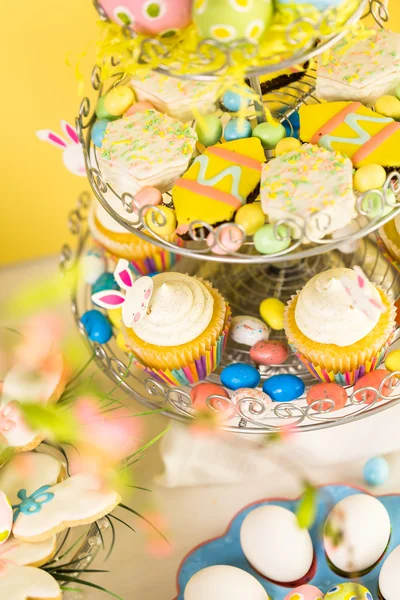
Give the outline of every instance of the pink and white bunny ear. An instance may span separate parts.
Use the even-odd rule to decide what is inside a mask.
[[[55,146],[59,148],[66,148],[68,145],[63,138],[52,131],[47,129],[43,130],[40,130],[36,132],[37,137],[42,141],[46,141]]]
[[[105,290],[103,291],[94,293],[91,297],[93,303],[103,308],[110,309],[116,309],[120,307],[124,304],[125,300],[125,294],[121,292],[114,290]]]
[[[61,122],[61,126],[65,134],[71,139],[73,143],[78,144],[79,144],[79,140],[78,136],[74,127],[67,122],[63,120]]]
[[[340,280],[346,291],[350,297],[353,304],[355,306],[365,314],[370,320],[375,320],[377,311],[380,313],[384,312],[385,308],[382,302],[366,294],[368,287],[369,280],[368,279],[360,267],[354,265],[353,269],[357,276],[356,280],[351,279],[346,276],[340,278]]]
[[[125,259],[120,259],[117,264],[116,268],[114,272],[114,277],[119,286],[123,289],[127,290],[131,290],[133,286],[135,279],[129,267],[129,262]]]

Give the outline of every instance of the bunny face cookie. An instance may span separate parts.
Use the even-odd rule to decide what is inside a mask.
[[[15,565],[0,557],[0,598],[10,600],[61,600],[62,593],[56,580],[48,572],[32,567],[28,567]]]
[[[50,143],[63,151],[62,159],[65,166],[71,173],[80,176],[86,176],[86,172],[84,158],[82,148],[77,134],[74,128],[65,121],[61,121],[61,126],[68,140],[68,142],[61,136],[52,131],[47,129],[38,131],[35,133],[40,140]]]
[[[114,491],[101,491],[97,478],[86,474],[72,476],[61,483],[51,487],[47,485],[42,486],[29,495],[26,489],[21,488],[18,493],[18,502],[13,504],[14,516],[13,534],[16,538],[29,542],[43,541],[69,527],[91,523],[112,511],[120,503],[120,496]]]
[[[145,276],[135,280],[133,275],[129,268],[128,260],[120,259],[114,272],[114,277],[120,287],[125,290],[125,293],[114,290],[106,290],[92,294],[92,301],[100,307],[108,309],[116,309],[122,307],[122,318],[126,327],[131,327],[146,315],[152,294],[154,284],[151,277]]]

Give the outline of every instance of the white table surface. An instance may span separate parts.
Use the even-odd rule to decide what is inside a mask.
[[[156,556],[147,550],[148,535],[139,527],[136,534],[121,525],[117,525],[117,539],[114,552],[106,564],[98,557],[94,568],[109,569],[110,573],[93,576],[93,581],[108,588],[128,600],[172,600],[176,594],[175,580],[178,567],[185,554],[196,545],[207,539],[221,534],[237,511],[250,502],[271,496],[296,497],[302,488],[298,474],[280,467],[285,460],[296,461],[299,457],[290,446],[278,448],[274,446],[265,460],[265,470],[261,476],[235,484],[186,487],[167,489],[156,484],[154,478],[163,471],[158,447],[148,449],[145,459],[134,466],[136,485],[152,488],[152,492],[137,491],[128,499],[128,503],[140,512],[161,514],[165,520],[165,531],[171,543],[171,551],[163,556]],[[27,263],[0,270],[0,303],[8,298],[23,285],[46,279],[57,270],[57,258],[52,258],[32,263]],[[315,483],[344,482],[363,486],[362,471],[364,459],[340,464],[309,466],[303,455],[302,462],[303,472]],[[391,465],[391,476],[388,483],[378,489],[377,493],[400,491],[399,456],[392,454],[388,457]],[[144,441],[164,429],[168,419],[158,415],[142,418],[144,430]],[[348,435],[345,427],[335,428],[335,438],[339,446]],[[56,307],[57,311],[73,324],[67,303]],[[89,600],[98,600],[108,597],[97,591],[89,591],[84,596]],[[137,519],[125,516],[135,528],[138,524]],[[110,382],[104,379],[104,390],[110,389]],[[384,413],[389,420],[393,409]]]

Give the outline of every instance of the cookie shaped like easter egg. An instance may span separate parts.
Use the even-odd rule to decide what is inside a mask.
[[[268,340],[269,334],[269,329],[260,319],[248,316],[238,316],[233,318],[230,333],[232,340],[238,343],[249,346],[253,346],[256,342]]]
[[[349,600],[353,599],[362,600],[374,600],[372,594],[365,587],[360,584],[352,582],[345,582],[334,586],[329,590],[325,596],[325,600]]]
[[[261,3],[254,0],[212,0],[194,0],[193,11],[193,20],[201,37],[206,38],[211,38],[219,42],[228,43],[238,39],[244,38],[254,41],[260,40],[269,27],[274,11],[272,0],[265,0]]]
[[[10,535],[12,527],[13,519],[13,511],[10,503],[7,497],[3,491],[0,491],[0,545],[6,541]]]
[[[137,32],[149,35],[164,34],[178,30],[185,27],[190,23],[192,0],[100,0],[99,4],[109,19],[123,26],[127,26]]]

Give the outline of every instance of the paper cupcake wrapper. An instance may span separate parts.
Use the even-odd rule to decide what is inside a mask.
[[[393,261],[398,265],[397,261],[400,261],[400,249],[398,245],[391,239],[390,235],[394,236],[393,230],[391,234],[387,231],[388,226],[389,229],[395,227],[393,222],[391,221],[379,229],[378,244],[379,248],[384,250],[384,255],[390,262]]]
[[[179,369],[169,370],[159,370],[151,369],[138,362],[134,363],[141,369],[157,381],[173,386],[188,385],[204,380],[218,367],[221,361],[223,353],[226,347],[227,339],[232,317],[229,313],[222,333],[213,346],[203,355],[193,362]]]
[[[351,371],[339,372],[329,371],[311,362],[299,352],[294,345],[290,344],[290,347],[295,355],[300,361],[315,378],[323,382],[335,382],[343,386],[353,385],[365,374],[377,369],[381,365],[385,358],[394,335],[394,330],[392,334],[385,344],[375,356],[373,356],[371,360]]]
[[[395,268],[398,273],[400,273],[400,263],[396,260],[395,259],[387,246],[386,241],[384,241],[382,237],[378,236],[377,237],[377,244],[380,251],[383,257]]]
[[[150,273],[167,271],[171,269],[181,257],[179,255],[166,251],[161,251],[160,254],[144,259],[132,260],[130,262],[132,269],[135,273],[142,276]]]

